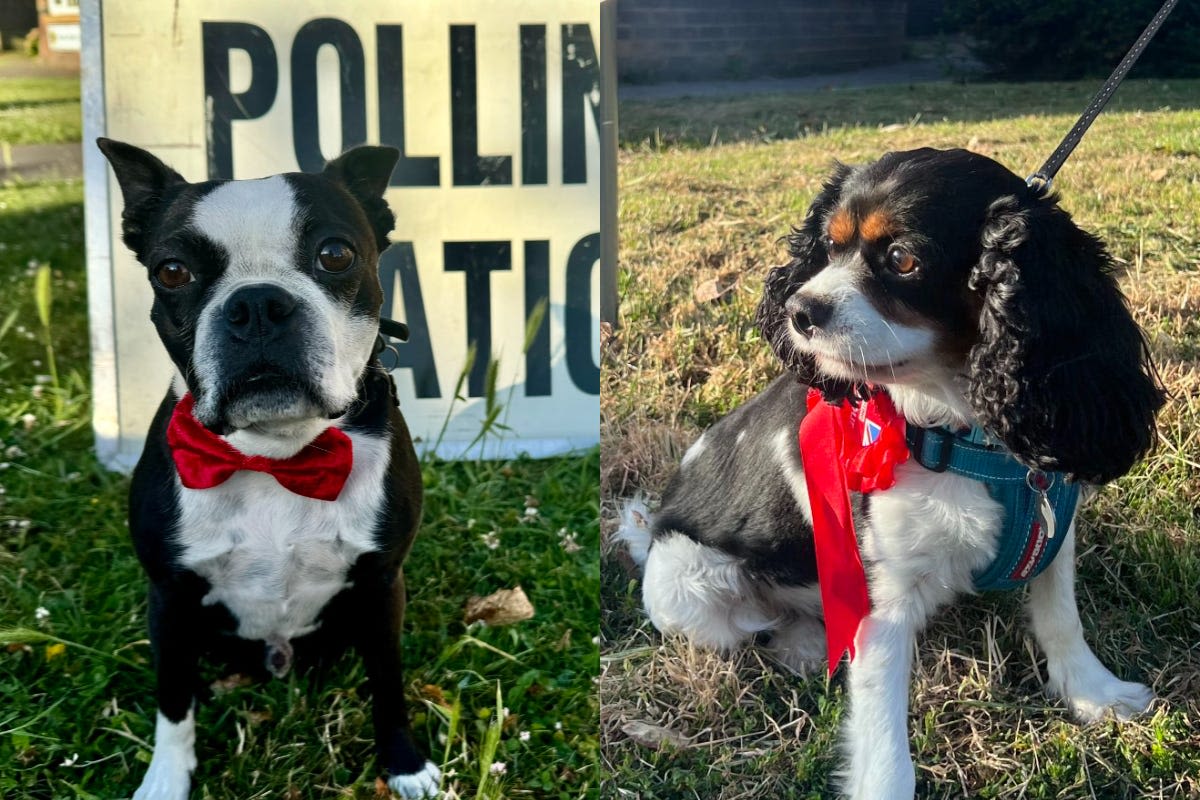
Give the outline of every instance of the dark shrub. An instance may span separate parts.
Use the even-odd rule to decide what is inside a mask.
[[[1061,80],[1106,76],[1118,63],[1159,8],[1161,0],[946,0],[946,21],[974,37],[977,42],[976,56],[984,63],[991,77],[1013,80]],[[1200,2],[1181,0],[1132,72],[1134,77],[1200,77]]]

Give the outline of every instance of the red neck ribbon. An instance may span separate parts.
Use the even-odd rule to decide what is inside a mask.
[[[886,394],[877,391],[870,400],[852,406],[847,400],[836,406],[825,402],[817,389],[808,390],[807,411],[799,426],[799,446],[811,506],[818,572],[826,631],[828,668],[831,675],[847,649],[852,661],[855,655],[855,638],[862,620],[871,612],[865,573],[858,548],[850,502],[850,490],[864,493],[891,488],[895,482],[894,468],[910,457],[905,437],[905,421]]]
[[[327,429],[295,455],[286,459],[273,459],[262,456],[248,456],[235,449],[228,441],[203,426],[193,415],[194,399],[189,392],[175,406],[167,431],[167,440],[183,486],[190,489],[208,489],[224,483],[237,471],[248,470],[270,474],[285,488],[296,494],[319,500],[332,501],[338,498],[353,466],[353,449],[351,440],[344,432],[334,427]]]

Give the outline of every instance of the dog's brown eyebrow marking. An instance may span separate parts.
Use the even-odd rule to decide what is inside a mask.
[[[868,241],[875,241],[890,235],[895,232],[894,220],[886,211],[878,209],[869,213],[859,226],[859,234]]]
[[[838,209],[831,217],[828,226],[828,234],[836,245],[845,245],[854,237],[856,224],[848,209]]]

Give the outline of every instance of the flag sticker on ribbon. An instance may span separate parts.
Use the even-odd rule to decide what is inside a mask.
[[[866,447],[877,441],[882,431],[882,425],[880,421],[871,418],[871,412],[874,408],[874,405],[869,403],[861,403],[856,410],[858,421],[862,428],[861,446]]]

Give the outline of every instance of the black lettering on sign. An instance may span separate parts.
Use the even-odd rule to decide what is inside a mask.
[[[232,121],[258,118],[267,113],[273,104],[278,86],[278,71],[276,53],[272,40],[265,30],[255,25],[237,22],[202,22],[202,42],[207,130],[207,167],[209,180],[233,179]],[[229,55],[234,48],[249,54],[251,65],[251,81],[245,92],[234,94],[230,80]]]
[[[412,368],[416,398],[440,398],[441,394],[432,349],[431,339],[412,242],[394,242],[380,257],[379,274],[384,296],[380,315],[393,319],[397,318],[394,288],[398,276],[404,309],[403,319],[409,327],[410,337],[406,343],[397,343],[395,356],[383,362],[389,370]]]
[[[531,341],[525,356],[526,375],[525,396],[548,396],[552,394],[551,389],[550,312],[547,304],[546,312]],[[525,315],[527,326],[539,302],[549,301],[549,240],[525,241],[524,250]]]
[[[522,185],[545,185],[547,181],[547,101],[546,70],[546,25],[520,25],[520,38],[522,127]]]
[[[471,25],[451,25],[450,32],[451,112],[453,184],[457,186],[480,185],[512,185],[511,156],[480,156],[478,152],[478,116],[475,35],[475,27]]]
[[[292,46],[291,67],[293,142],[298,165],[304,172],[318,172],[323,169],[326,159],[320,148],[317,97],[317,52],[323,45],[331,45],[337,50],[339,65],[341,137],[340,149],[330,154],[330,158],[351,147],[366,142],[365,67],[363,48],[353,28],[341,20],[330,18],[317,18],[306,23],[298,32]]]
[[[565,358],[571,380],[581,392],[593,395],[599,395],[600,367],[592,358],[592,336],[594,328],[591,306],[591,288],[593,271],[600,258],[600,238],[598,233],[592,233],[580,240],[573,248],[568,258],[566,282],[565,331]]]
[[[377,66],[380,137],[380,143],[397,147],[401,155],[391,177],[390,186],[438,186],[440,182],[439,158],[435,156],[408,156],[406,149],[406,128],[402,25],[378,25],[376,29],[378,62]]]
[[[468,345],[475,344],[476,357],[468,378],[468,397],[483,397],[488,362],[492,355],[491,346],[491,310],[490,271],[511,271],[511,243],[507,241],[486,241],[482,242],[444,242],[444,269],[448,272],[464,272],[466,288],[467,334]]]
[[[593,122],[598,133],[600,124],[599,97],[599,66],[589,26],[585,24],[565,24],[561,26],[563,67],[562,72],[562,96],[563,184],[587,184],[587,173],[585,107],[590,107]]]

